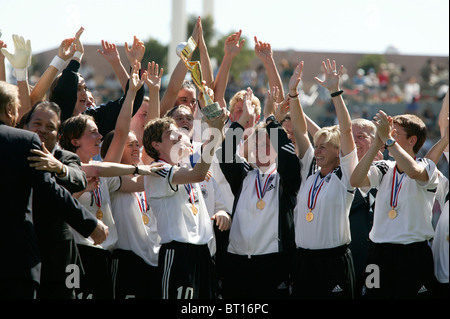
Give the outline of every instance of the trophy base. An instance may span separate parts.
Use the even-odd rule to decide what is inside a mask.
[[[215,118],[221,115],[222,111],[222,107],[221,109],[220,105],[216,102],[213,103],[208,105],[204,107],[200,108],[201,112],[209,119]]]

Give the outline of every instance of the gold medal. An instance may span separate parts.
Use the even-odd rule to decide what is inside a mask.
[[[311,210],[306,214],[306,219],[309,223],[310,222],[314,219],[314,215]]]
[[[96,215],[97,219],[101,220],[103,217],[103,213],[101,209],[102,208],[98,208],[97,213],[96,211]]]
[[[257,208],[261,210],[264,209],[265,205],[265,202],[261,199],[259,199],[256,205]]]
[[[144,224],[147,225],[149,222],[149,217],[147,215],[143,214],[142,216]]]
[[[390,219],[395,219],[397,216],[397,212],[393,209],[392,208],[389,212],[389,214],[388,214]]]
[[[192,211],[194,215],[197,215],[198,211],[194,204],[192,204]]]

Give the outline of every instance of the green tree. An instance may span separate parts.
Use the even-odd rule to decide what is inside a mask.
[[[375,70],[375,72],[379,72],[380,64],[385,63],[383,64],[387,63],[387,61],[384,55],[372,54],[367,54],[369,55],[364,55],[357,63],[357,67],[360,68],[365,69],[363,70],[367,73],[370,68],[376,69]]]
[[[164,68],[164,70],[168,70],[168,45],[163,45],[157,40],[151,38],[145,42],[145,51],[141,67],[146,69],[148,62],[154,61],[159,64],[159,68]]]

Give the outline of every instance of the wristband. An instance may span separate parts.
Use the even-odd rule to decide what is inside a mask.
[[[335,97],[341,95],[344,91],[343,90],[339,90],[339,91],[332,93],[331,92],[331,97]]]
[[[53,58],[53,59],[49,65],[54,67],[59,71],[64,67],[65,63],[65,61],[57,55]]]
[[[276,119],[274,115],[270,115],[266,120],[266,122],[265,120],[266,124],[270,121],[272,122],[277,120]]]
[[[135,164],[133,164],[131,165],[135,167],[135,171],[134,171],[133,175],[139,175],[139,167]]]
[[[72,56],[75,57],[81,60],[81,59],[83,55],[83,53],[79,51],[75,51],[74,55]]]
[[[290,93],[288,93],[289,97],[292,99],[296,98],[297,96],[298,98],[299,93],[295,94],[297,95],[291,96]]]
[[[15,68],[13,72],[15,77],[17,81],[27,81],[28,79],[28,75],[27,68],[21,69]]]

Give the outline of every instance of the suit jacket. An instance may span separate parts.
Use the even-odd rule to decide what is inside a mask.
[[[52,209],[45,212],[48,216],[61,217],[84,236],[88,237],[96,227],[97,222],[71,195],[66,189],[58,185],[49,172],[39,171],[29,166],[27,157],[32,156],[31,149],[41,149],[41,143],[37,134],[28,131],[7,126],[0,120],[0,169],[1,173],[0,192],[0,252],[1,256],[0,269],[0,280],[3,278],[12,279],[16,278],[21,280],[26,279],[39,282],[40,272],[40,259],[36,236],[31,217],[32,195],[41,200]]]
[[[80,264],[78,250],[71,231],[68,224],[64,221],[63,217],[58,215],[57,212],[49,213],[49,211],[53,210],[53,206],[43,201],[40,197],[33,196],[33,203],[32,207],[34,227],[37,235],[38,245],[40,251],[42,263],[41,276],[41,286],[48,282],[59,282],[63,287],[67,274],[65,270],[68,264]],[[64,187],[71,193],[82,191],[87,187],[87,182],[85,174],[81,169],[81,162],[77,154],[61,149],[56,149],[53,153],[54,157],[67,166],[67,175],[63,178],[59,178],[56,174],[52,174],[58,184]],[[61,298],[63,297],[55,294],[61,294],[61,291],[52,291],[45,289],[45,298]],[[38,295],[39,297],[43,293],[41,288]]]

